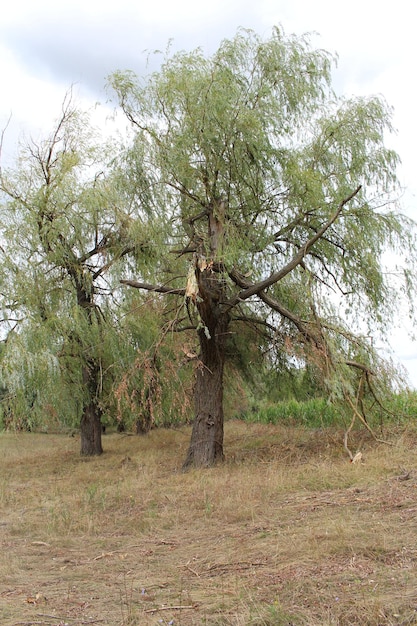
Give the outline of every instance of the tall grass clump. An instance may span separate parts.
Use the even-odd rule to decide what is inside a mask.
[[[323,398],[314,398],[304,401],[300,401],[293,399],[258,407],[254,407],[250,410],[244,412],[241,416],[243,420],[251,423],[278,424],[285,422],[288,425],[296,425],[317,428],[337,425],[340,421],[340,408],[333,405]]]
[[[417,391],[411,390],[407,390],[393,395],[389,400],[386,407],[389,419],[401,423],[411,421],[417,418]]]
[[[332,404],[327,398],[319,397],[300,400],[293,398],[272,402],[265,401],[258,404],[254,403],[239,414],[239,418],[248,423],[283,424],[290,426],[301,426],[311,428],[322,428],[349,424],[352,417],[352,413],[340,404]],[[387,398],[379,399],[377,397],[367,398],[365,414],[369,422],[375,426],[407,424],[417,418],[417,391],[411,390],[405,390],[398,393],[394,393]]]

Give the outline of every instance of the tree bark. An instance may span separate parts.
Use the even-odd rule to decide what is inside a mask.
[[[83,382],[87,389],[89,396],[88,402],[84,405],[80,423],[81,444],[81,448],[80,452],[82,456],[89,456],[100,455],[103,453],[102,442],[102,429],[101,420],[102,412],[97,403],[98,382],[97,377],[98,373],[97,368],[90,364],[86,364],[83,368]]]
[[[222,312],[219,298],[224,288],[223,283],[209,266],[200,271],[197,263],[196,275],[198,286],[198,296],[195,301],[199,316],[199,327],[198,332],[200,347],[200,362],[197,368],[194,392],[195,406],[195,415],[190,444],[183,468],[187,469],[191,467],[209,467],[224,460],[223,445],[224,424],[223,401],[223,381],[226,343],[230,317],[228,313]]]
[[[101,423],[102,411],[99,405],[98,400],[100,393],[100,369],[97,357],[91,356],[86,361],[83,366],[82,373],[83,384],[86,389],[88,399],[84,405],[80,424],[81,444],[81,448],[80,452],[82,456],[89,456],[100,455],[103,453],[102,442],[102,427]],[[95,289],[91,286],[85,286],[84,281],[80,279],[76,272],[74,277],[77,287],[77,301],[78,305],[85,314],[90,325],[93,323],[96,312],[93,297]]]
[[[82,456],[89,456],[100,455],[103,453],[102,442],[102,436],[101,413],[93,400],[84,408],[80,424],[81,440],[81,448],[80,452]]]
[[[228,323],[219,324],[218,332],[208,340],[203,330],[199,332],[201,353],[200,354],[200,363],[197,369],[194,392],[195,404],[195,415],[190,444],[184,465],[184,469],[192,467],[209,467],[224,460],[223,446],[224,426],[223,399],[223,381],[225,354],[224,347],[224,340],[220,333],[226,331]]]

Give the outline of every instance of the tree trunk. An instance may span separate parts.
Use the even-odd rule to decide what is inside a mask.
[[[102,412],[97,403],[98,381],[98,373],[97,368],[90,364],[86,364],[83,368],[83,382],[88,391],[89,398],[88,402],[84,405],[80,424],[81,444],[81,455],[88,456],[100,455],[103,453],[102,442],[102,431],[101,418]]]
[[[229,320],[229,313],[222,313],[217,297],[213,299],[213,293],[218,294],[222,287],[221,282],[209,268],[198,275],[199,291],[198,308],[200,319],[198,334],[200,346],[200,362],[197,368],[194,392],[195,400],[195,416],[190,444],[183,468],[196,467],[209,467],[224,460],[223,447],[223,428],[224,424],[223,401],[223,381],[225,357],[225,350]]]
[[[152,417],[152,401],[150,398],[150,393],[149,388],[146,390],[145,397],[143,403],[141,407],[140,414],[135,424],[135,430],[137,435],[143,435],[149,433],[152,427],[153,420]]]
[[[100,455],[103,453],[102,442],[102,436],[101,413],[96,405],[94,401],[92,401],[84,408],[80,423],[81,441],[81,455],[88,456]]]
[[[216,338],[209,340],[200,336],[201,354],[201,361],[197,370],[194,393],[195,397],[195,417],[190,444],[184,465],[184,469],[191,467],[209,467],[224,460],[223,447],[223,426],[224,422],[223,405],[223,386],[224,352],[217,344]]]
[[[154,412],[157,402],[159,386],[159,371],[156,352],[151,359],[147,360],[144,370],[144,388],[141,395],[141,400],[139,414],[136,423],[136,434],[147,434],[152,428],[154,424]]]
[[[86,456],[100,455],[103,453],[102,442],[102,427],[101,423],[102,411],[98,402],[101,387],[100,378],[100,369],[97,356],[90,355],[86,360],[82,369],[82,376],[83,384],[86,390],[86,400],[84,404],[80,425],[81,441],[81,455]],[[85,314],[90,326],[99,320],[94,302],[94,288],[90,283],[89,277],[86,279],[85,272],[78,272],[70,265],[69,272],[74,280],[77,290],[77,303],[80,308]]]
[[[195,398],[195,416],[190,444],[183,468],[196,467],[209,467],[224,460],[223,447],[224,424],[223,401],[223,383],[226,341],[230,318],[229,313],[222,310],[222,302],[226,300],[225,295],[226,287],[221,266],[218,260],[221,255],[224,236],[224,226],[226,205],[223,200],[217,199],[208,210],[207,235],[208,250],[206,252],[202,241],[197,247],[194,272],[188,275],[186,294],[194,304],[198,312],[198,321],[197,328],[200,346],[200,361],[197,370],[194,392]]]

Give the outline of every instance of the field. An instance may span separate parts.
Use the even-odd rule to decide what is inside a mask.
[[[417,624],[417,430],[412,426],[387,435],[393,445],[379,444],[368,437],[362,442],[363,462],[350,464],[342,444],[343,432],[333,428],[312,429],[231,421],[226,424],[225,444],[226,464],[209,470],[180,472],[190,433],[189,429],[155,430],[145,437],[110,434],[104,437],[105,455],[88,460],[78,457],[78,436],[0,433],[0,623],[4,626],[30,625],[71,626],[94,624],[105,626],[159,625],[264,626],[396,625]]]

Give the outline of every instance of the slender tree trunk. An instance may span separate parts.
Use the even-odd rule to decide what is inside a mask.
[[[154,422],[154,407],[155,399],[154,395],[155,391],[151,386],[146,389],[140,410],[140,414],[136,421],[135,428],[136,434],[141,435],[146,434],[150,432],[153,426]]]
[[[83,366],[82,374],[83,382],[86,392],[87,400],[83,407],[80,425],[81,441],[81,455],[86,456],[100,455],[103,453],[102,442],[102,426],[101,422],[102,412],[98,401],[101,389],[99,361],[97,356],[91,355],[86,361]],[[78,274],[75,278],[77,282],[77,302],[80,307],[85,313],[89,324],[97,323],[96,311],[93,298],[94,294],[94,288],[87,283],[87,288],[85,287],[84,280],[80,281]]]
[[[140,414],[135,425],[136,434],[143,435],[149,433],[152,427],[152,405],[151,392],[149,388],[145,392],[141,407]]]
[[[83,382],[88,391],[89,401],[84,405],[80,423],[81,445],[81,455],[88,456],[99,455],[103,453],[102,442],[102,429],[101,420],[102,412],[97,403],[98,379],[98,372],[94,364],[86,364],[83,368]]]
[[[152,428],[154,424],[154,413],[158,400],[159,384],[159,368],[157,355],[155,351],[153,355],[150,359],[146,360],[144,371],[144,387],[141,394],[141,399],[139,415],[136,421],[136,434],[147,434]]]

